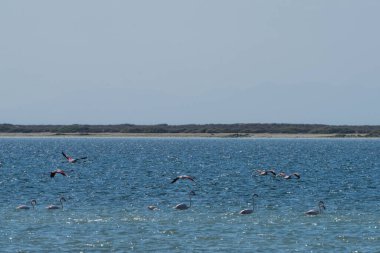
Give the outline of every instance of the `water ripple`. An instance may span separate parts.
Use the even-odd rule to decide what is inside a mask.
[[[57,250],[71,252],[147,252],[234,252],[380,252],[380,204],[378,179],[380,175],[380,140],[300,139],[211,139],[131,138],[4,138],[0,140],[1,163],[0,184],[2,189],[0,215],[0,241],[3,252],[44,252]],[[301,180],[257,176],[256,168],[301,173]],[[74,164],[68,164],[60,154],[62,150],[74,155],[86,155],[88,160]],[[303,212],[316,207],[320,199],[326,203],[325,214],[308,218]],[[174,210],[173,206],[181,202],[189,204],[188,193],[191,189],[197,193],[192,199],[192,207],[185,211]],[[195,176],[196,183],[180,181],[170,185],[172,178],[184,174]],[[15,210],[16,205],[29,203],[31,199],[37,199],[37,205],[34,210]],[[59,196],[66,196],[63,210],[45,210],[48,204],[59,204]],[[59,167],[68,173],[68,177],[49,178],[50,171]],[[244,216],[238,212],[245,208],[254,208],[253,214]],[[250,196],[254,193],[259,195],[253,206]],[[150,211],[147,207],[153,204],[160,208],[156,211]]]

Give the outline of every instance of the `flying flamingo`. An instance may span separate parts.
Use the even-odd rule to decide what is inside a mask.
[[[63,152],[62,151],[62,155],[67,159],[69,163],[73,163],[77,162],[77,161],[82,159],[86,159],[88,157],[75,158],[71,158],[73,157],[68,156]]]
[[[187,179],[193,181],[191,182],[195,182],[193,177],[186,175],[181,175],[179,176],[178,176],[174,179],[173,179],[171,183],[175,183],[176,181],[180,179],[184,180]]]
[[[278,174],[279,177],[283,177],[285,179],[291,179],[291,175],[287,175],[283,172],[282,172]]]
[[[267,175],[267,171],[265,170],[257,170],[257,173],[262,176],[265,175]]]
[[[62,196],[60,199],[60,201],[61,207],[60,207],[56,205],[50,205],[46,207],[46,208],[50,210],[57,209],[61,209],[59,208],[63,209],[63,202],[61,201],[66,201],[66,199]]]
[[[29,206],[25,205],[21,205],[17,207],[16,208],[16,209],[21,210],[29,210],[30,208]],[[35,199],[32,199],[34,200],[30,200],[32,201],[30,202],[34,210],[34,207],[37,203]]]
[[[296,177],[296,179],[300,179],[301,177],[299,173],[294,173],[291,175],[287,175],[283,172],[282,172],[277,176],[283,177],[285,179],[292,179],[292,175]]]
[[[272,170],[257,170],[258,174],[261,176],[268,175],[268,172],[272,174],[274,176],[276,176],[276,172],[275,171],[271,169]]]
[[[192,203],[191,198],[191,197],[195,195],[195,192],[194,191],[190,191],[189,194],[189,206],[188,206],[184,203],[179,204],[174,207],[175,209],[180,210],[185,210],[190,208]]]
[[[252,197],[252,209],[244,209],[239,212],[241,214],[249,214],[253,213],[254,209],[253,211],[254,205],[254,198],[259,196],[257,194],[253,194]]]
[[[63,175],[63,176],[67,176],[67,175],[63,170],[59,169],[58,169],[54,171],[53,170],[50,174],[50,177],[53,178],[57,173]]]
[[[304,213],[307,215],[316,215],[321,214],[324,209],[326,209],[326,208],[323,201],[319,201],[318,205],[319,209],[320,210],[314,209],[312,209]]]

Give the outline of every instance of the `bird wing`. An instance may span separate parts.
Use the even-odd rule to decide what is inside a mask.
[[[69,158],[63,151],[62,154],[66,159],[70,159]]]
[[[63,175],[63,176],[67,176],[67,175],[63,170],[59,169],[58,170],[57,168],[56,173],[59,173]]]
[[[180,177],[175,177],[177,178],[173,179],[171,183],[175,183],[179,178]]]
[[[59,169],[58,169],[54,171],[53,170],[50,174],[50,177],[54,177],[56,174],[57,173],[58,173],[64,176],[68,176],[67,175],[63,170]]]
[[[83,159],[87,159],[87,157],[82,157],[80,158],[76,159],[78,160]]]

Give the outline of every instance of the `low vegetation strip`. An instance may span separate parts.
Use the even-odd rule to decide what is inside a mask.
[[[0,124],[0,133],[43,133],[66,134],[81,134],[96,133],[100,134],[105,133],[152,133],[171,133],[175,134],[182,133],[192,133],[196,134],[201,133],[215,134],[220,133],[228,133],[241,135],[248,134],[265,134],[263,133],[273,134],[334,134],[340,137],[348,135],[360,135],[366,137],[380,137],[380,126],[368,125],[333,125],[311,124],[274,124],[251,123],[247,124],[197,124],[175,125],[162,124],[154,125],[139,125],[129,124],[107,125],[84,125],[80,124],[64,125],[26,125]]]

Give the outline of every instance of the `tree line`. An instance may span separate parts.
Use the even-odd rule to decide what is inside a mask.
[[[243,124],[196,124],[174,125],[163,124],[151,125],[120,124],[114,125],[85,125],[81,124],[61,125],[26,125],[0,124],[0,133],[42,133],[71,134],[76,133],[80,134],[97,133],[204,133],[215,134],[219,133],[244,134],[256,134],[260,133],[279,134],[326,134],[347,135],[358,134],[373,137],[380,136],[380,126],[372,125],[334,125],[312,124],[295,124],[245,123]]]

